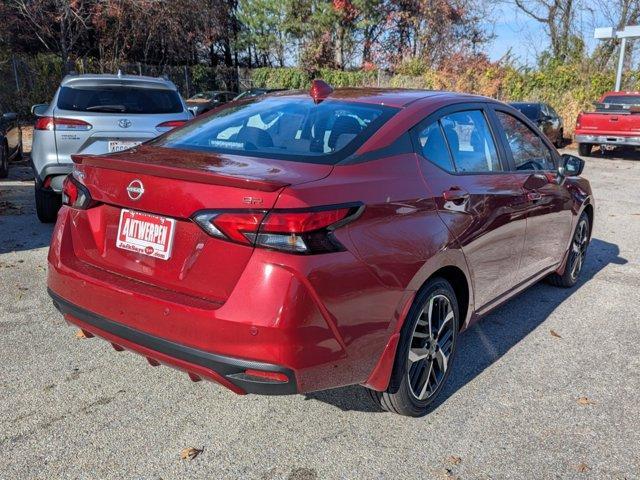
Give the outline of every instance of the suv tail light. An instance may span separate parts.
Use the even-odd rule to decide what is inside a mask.
[[[172,121],[168,121],[158,124],[156,127],[156,129],[164,132],[184,125],[186,122],[186,120],[170,120]]]
[[[67,118],[59,118],[44,116],[46,117],[38,117],[35,123],[34,128],[37,130],[51,130],[64,131],[87,131],[92,129],[92,125],[89,123],[82,120]]]
[[[579,113],[576,120],[576,128],[580,128],[580,126],[582,118],[582,113]]]
[[[64,205],[83,210],[89,208],[93,202],[88,189],[73,176],[73,174],[69,174],[65,179],[63,183],[62,198],[62,202]]]
[[[364,207],[360,204],[349,204],[300,210],[246,211],[207,211],[196,214],[193,219],[201,228],[214,237],[253,246],[301,254],[311,254],[341,251],[345,249],[332,234],[334,230],[356,219],[361,213]]]

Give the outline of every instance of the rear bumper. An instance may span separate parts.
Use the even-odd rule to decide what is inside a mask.
[[[138,330],[103,317],[71,303],[48,289],[54,304],[69,322],[92,334],[103,338],[119,347],[127,348],[147,357],[150,363],[166,363],[186,371],[194,378],[204,376],[221,384],[240,394],[249,393],[272,395],[293,394],[297,392],[294,372],[281,366],[215,354],[176,343]],[[245,370],[254,370],[279,373],[287,377],[287,381],[272,381],[259,379],[245,374]]]
[[[575,134],[575,140],[577,143],[581,143],[601,145],[609,145],[632,146],[640,146],[640,136],[631,136],[609,135],[599,135],[579,134]]]

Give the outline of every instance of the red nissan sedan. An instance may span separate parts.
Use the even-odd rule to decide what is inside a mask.
[[[316,80],[309,92],[281,93],[228,104],[142,145],[114,155],[75,155],[73,173],[65,180],[64,197],[49,251],[48,289],[55,304],[66,319],[90,336],[100,336],[119,350],[128,349],[143,355],[151,365],[168,364],[186,371],[193,380],[211,379],[239,394],[294,394],[354,384],[365,385],[383,409],[410,416],[424,415],[450,375],[459,333],[492,309],[543,278],[560,287],[572,287],[578,279],[591,235],[594,207],[590,184],[580,177],[584,164],[581,158],[560,154],[532,123],[514,108],[487,98],[446,92],[372,89],[334,89]]]

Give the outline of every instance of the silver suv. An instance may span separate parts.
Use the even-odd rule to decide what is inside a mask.
[[[163,78],[123,75],[119,73],[115,75],[78,75],[65,77],[50,104],[35,105],[32,110],[36,118],[33,137],[31,159],[35,177],[35,198],[38,218],[45,223],[55,221],[61,202],[62,181],[72,170],[71,155],[76,153],[101,154],[117,152],[133,147],[162,133],[183,124],[192,117],[173,83]]]

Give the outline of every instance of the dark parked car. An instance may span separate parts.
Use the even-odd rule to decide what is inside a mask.
[[[280,89],[258,88],[252,88],[241,93],[234,98],[234,100],[238,100],[242,99],[251,98],[275,92],[285,91],[287,89]]]
[[[6,178],[8,174],[10,160],[17,160],[22,158],[22,133],[18,121],[17,114],[12,112],[2,113],[0,108],[0,178]]]
[[[132,150],[104,155],[76,154],[74,171],[65,181],[63,201],[49,251],[48,289],[56,307],[88,336],[102,336],[118,350],[127,349],[143,354],[151,365],[169,364],[188,372],[192,380],[210,379],[238,393],[281,394],[304,393],[354,384],[365,385],[382,408],[404,415],[423,416],[445,384],[453,363],[460,333],[490,311],[543,278],[559,287],[571,287],[577,283],[591,236],[594,211],[590,182],[579,176],[585,164],[580,158],[561,154],[518,110],[489,98],[445,92],[408,90],[348,89],[335,91],[323,82],[314,82],[309,95],[301,92],[255,98],[206,115]],[[504,329],[521,328],[505,322]]]
[[[563,120],[551,106],[545,103],[537,102],[515,102],[510,104],[523,113],[528,118],[537,125],[540,130],[553,142],[556,147],[562,148],[564,140],[564,127]]]
[[[234,99],[237,94],[236,92],[222,91],[206,91],[197,94],[189,98],[186,102],[188,109],[196,116],[207,112],[212,109],[222,105]]]

